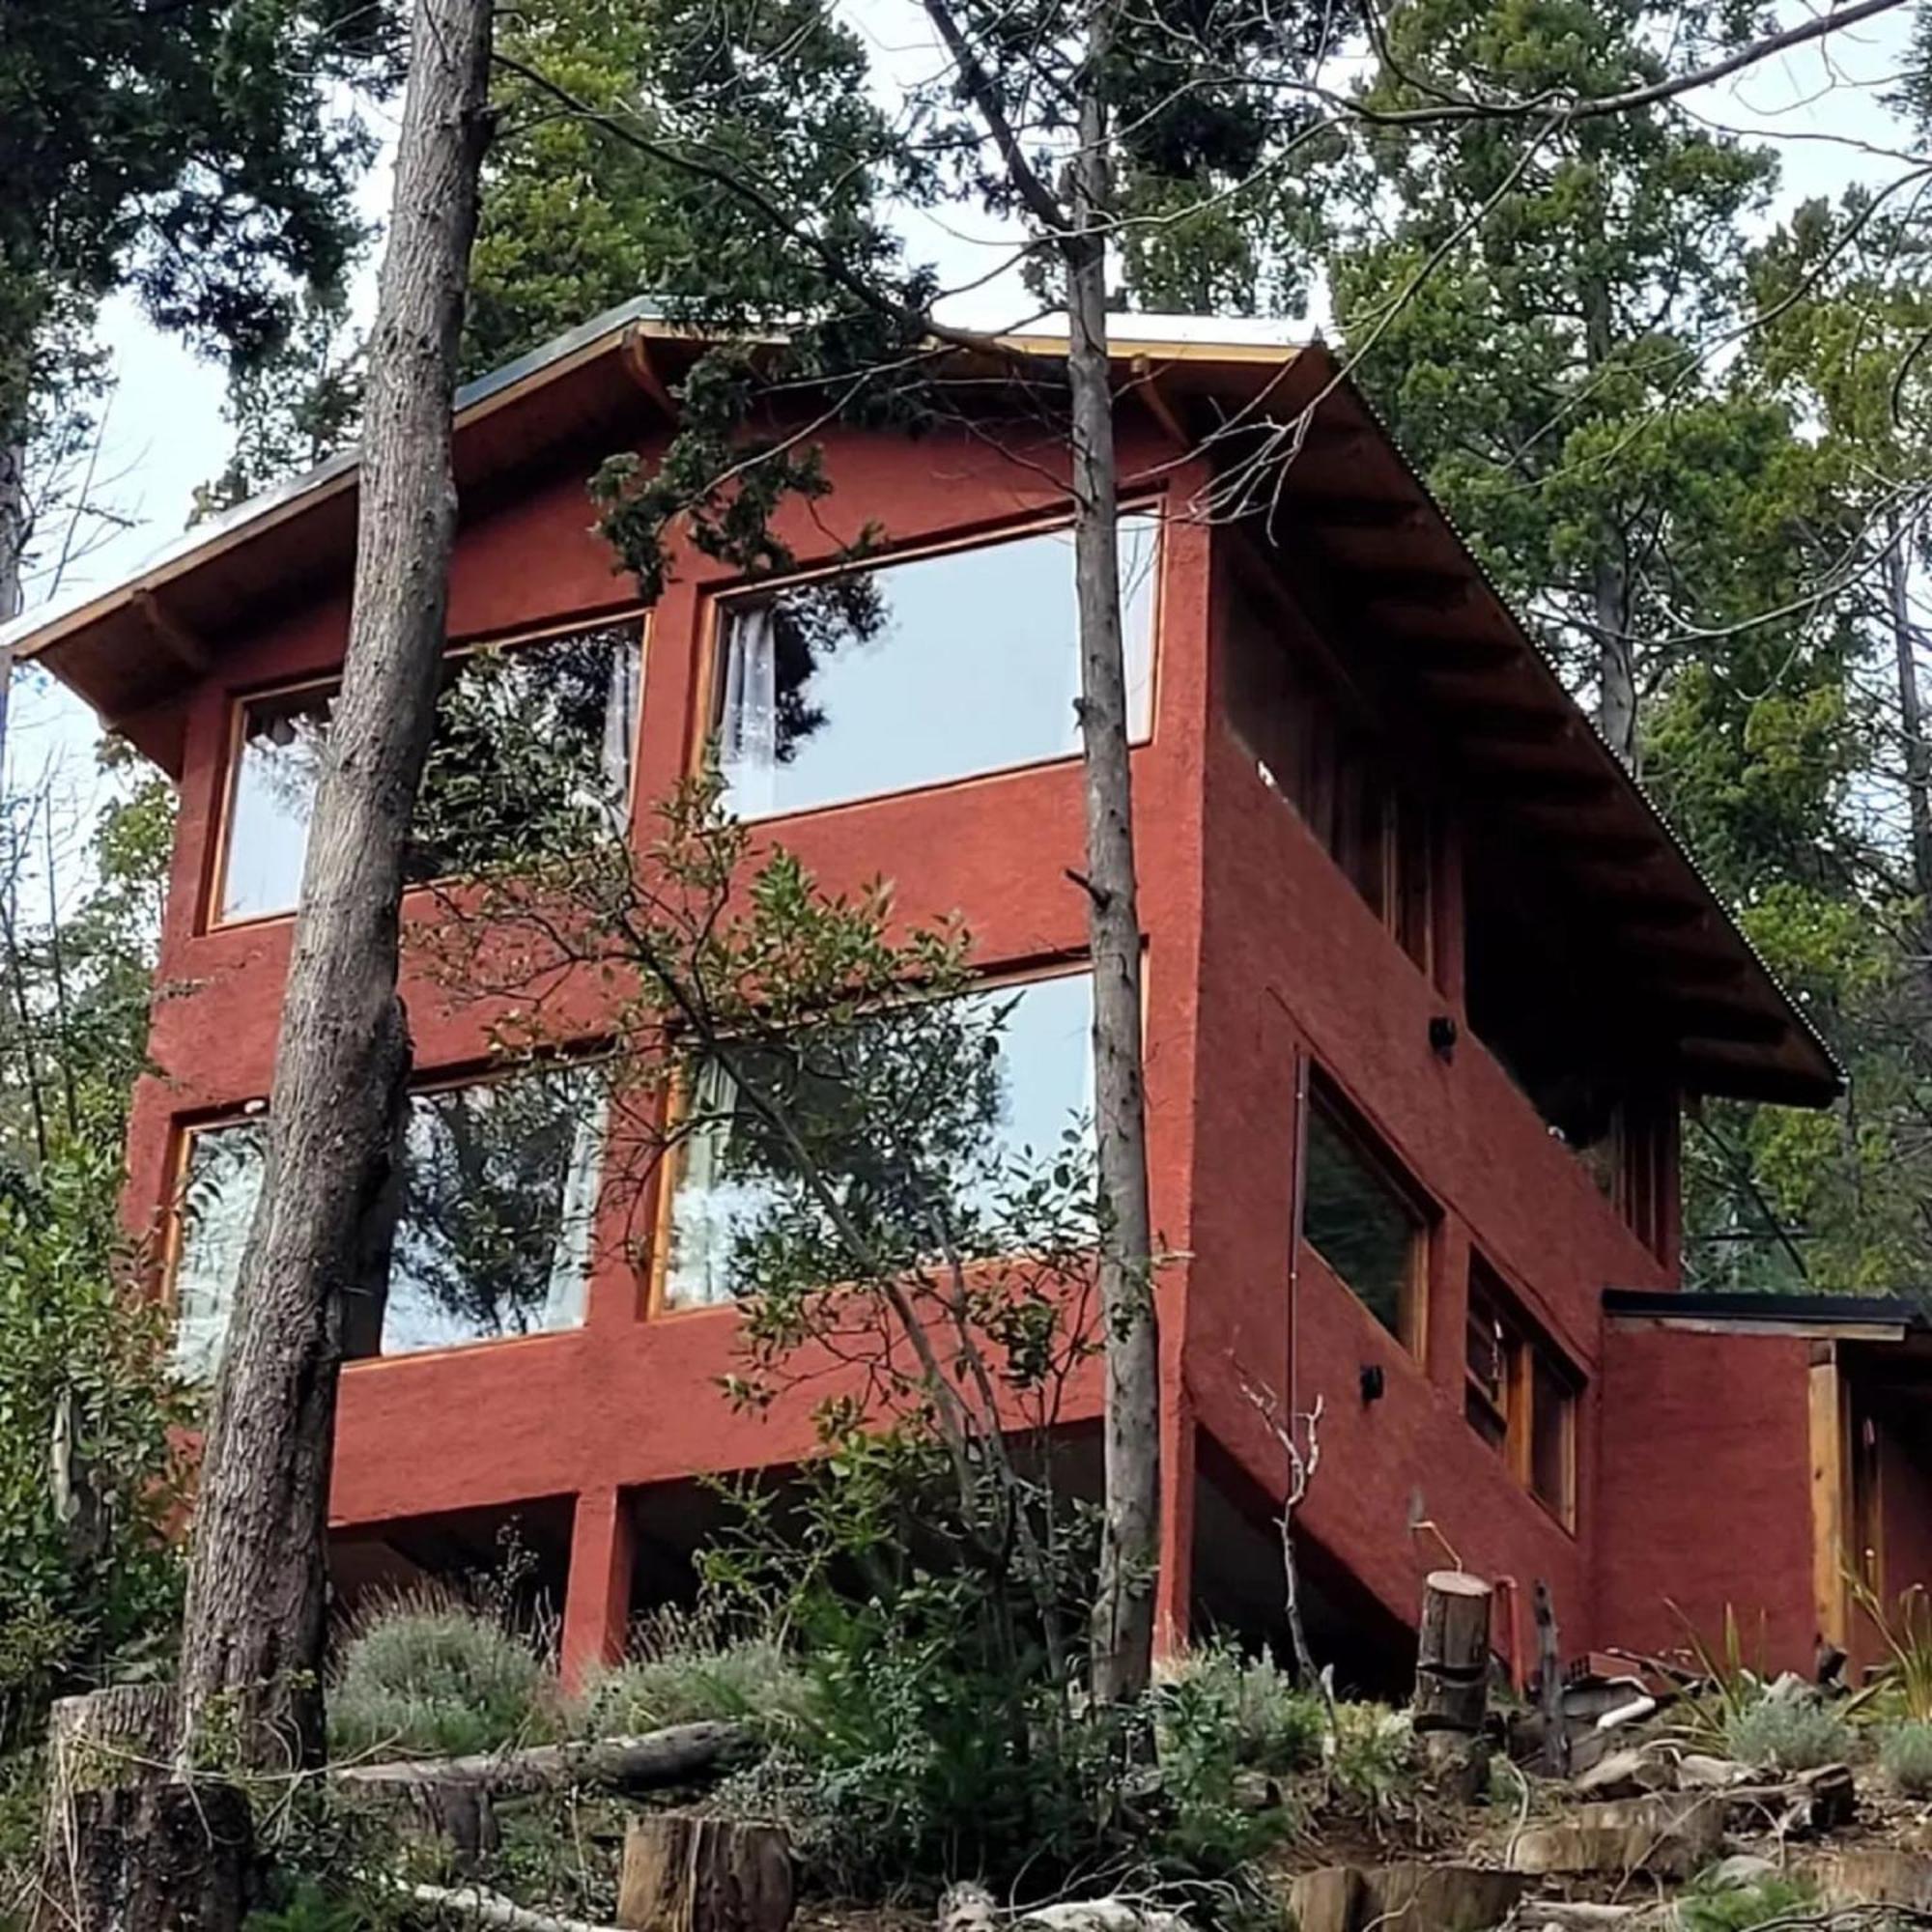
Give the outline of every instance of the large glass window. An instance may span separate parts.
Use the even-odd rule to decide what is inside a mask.
[[[1302,1203],[1303,1236],[1329,1268],[1388,1330],[1415,1352],[1420,1352],[1422,1275],[1426,1229],[1424,1216],[1406,1188],[1393,1178],[1391,1161],[1350,1116],[1324,1081],[1313,1087],[1307,1123]]]
[[[727,605],[721,629],[717,726],[720,761],[732,809],[745,818],[785,813],[1056,758],[1077,750],[1078,639],[1071,533],[1055,529],[860,571]],[[1121,518],[1119,548],[1131,734],[1145,739],[1151,724],[1158,519],[1144,513]]]
[[[637,627],[611,626],[449,657],[439,700],[436,742],[427,767],[406,868],[411,883],[449,877],[534,845],[548,846],[589,814],[620,812],[627,788],[640,666]],[[262,696],[243,703],[215,911],[217,922],[285,914],[297,905],[310,822],[336,688],[332,683]]]
[[[581,1322],[605,1126],[597,1076],[585,1067],[559,1067],[412,1094],[402,1188],[380,1346],[384,1354],[395,1354],[576,1326]],[[254,1119],[195,1130],[189,1138],[174,1280],[178,1316],[177,1360],[190,1377],[211,1377],[219,1357],[262,1179],[267,1122]]]
[[[1001,1196],[1028,1153],[1049,1156],[1092,1111],[1091,977],[1083,972],[969,995],[944,1004],[955,1023],[936,1037],[925,1023],[895,1029],[895,1017],[810,1029],[785,1039],[738,1049],[732,1062],[743,1085],[720,1060],[707,1061],[697,1071],[670,1205],[664,1300],[673,1308],[728,1302],[755,1272],[758,1233],[788,1217],[793,1245],[813,1240],[811,1203],[760,1097],[793,1120],[847,1211],[882,1230],[881,1247],[906,1241],[954,1242],[978,1254],[1000,1248]]]

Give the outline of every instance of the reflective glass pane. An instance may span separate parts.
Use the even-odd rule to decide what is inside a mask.
[[[445,664],[435,740],[426,769],[405,871],[411,883],[451,877],[528,849],[554,850],[564,840],[621,822],[637,717],[640,656],[638,628],[626,624],[451,656]],[[249,700],[244,706],[216,917],[224,921],[287,913],[297,905],[334,686]]]
[[[733,1065],[743,1086],[717,1061],[702,1067],[688,1107],[693,1128],[682,1149],[671,1214],[667,1300],[675,1307],[729,1300],[745,1276],[744,1243],[781,1217],[794,1244],[815,1238],[814,1217],[790,1155],[776,1138],[753,1093],[782,1106],[851,1215],[879,1230],[881,1244],[920,1240],[929,1220],[976,1253],[996,1248],[1002,1186],[1027,1155],[1050,1156],[1072,1126],[1092,1116],[1091,978],[1081,973],[963,997],[947,1005],[959,1015],[958,1042],[980,1042],[970,1083],[959,1082],[945,1044],[920,1061],[935,1041],[924,1026],[895,1031],[893,1019],[819,1029],[738,1054]],[[937,1095],[922,1090],[922,1077],[936,1058],[947,1065]]]
[[[719,722],[720,758],[733,810],[747,817],[789,812],[1053,759],[1077,750],[1078,642],[1071,532],[1059,529],[852,573],[836,582],[803,585],[730,611],[724,632]],[[1121,521],[1120,553],[1131,733],[1141,739],[1151,730],[1159,520],[1141,514]]]
[[[1530,1453],[1531,1490],[1556,1515],[1568,1521],[1573,1502],[1573,1457],[1574,1395],[1567,1381],[1540,1348],[1534,1356]]]
[[[1351,1132],[1319,1102],[1311,1108],[1308,1122],[1304,1192],[1304,1236],[1328,1266],[1391,1332],[1406,1339],[1408,1297],[1421,1228],[1419,1216],[1380,1168],[1361,1150]]]
[[[554,1069],[411,1095],[404,1176],[380,1348],[385,1355],[570,1327],[582,1322],[603,1142],[604,1110],[595,1074],[582,1068]],[[252,1120],[196,1131],[190,1138],[174,1286],[178,1314],[177,1357],[185,1375],[212,1378],[223,1343],[263,1171],[267,1123]]]
[[[252,699],[243,709],[241,745],[232,793],[218,917],[225,922],[291,911],[298,901],[308,833],[333,692],[330,688]]]

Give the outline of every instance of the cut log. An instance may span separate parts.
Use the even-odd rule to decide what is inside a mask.
[[[420,1804],[431,1791],[481,1790],[495,1797],[508,1797],[577,1785],[595,1785],[620,1791],[642,1791],[715,1778],[749,1752],[754,1741],[746,1726],[721,1721],[697,1721],[637,1736],[542,1746],[461,1757],[340,1766],[330,1771],[331,1781],[340,1791],[382,1799],[393,1795]]]
[[[621,1928],[650,1928],[650,1932],[783,1932],[791,1920],[794,1899],[793,1864],[788,1838],[781,1828],[663,1811],[630,1820],[623,1848],[616,1919]]]
[[[72,1838],[61,1849],[51,1885],[43,1887],[37,1923],[42,1932],[108,1932],[109,1927],[137,1926],[156,1932],[237,1932],[245,1912],[252,1855],[252,1819],[245,1796],[233,1785],[169,1780],[74,1792],[69,1804]]]
[[[1416,1733],[1448,1732],[1474,1739],[1482,1730],[1487,1711],[1491,1586],[1483,1579],[1460,1571],[1437,1571],[1427,1577],[1420,1626],[1412,1716]]]

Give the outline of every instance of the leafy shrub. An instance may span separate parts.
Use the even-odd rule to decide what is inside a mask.
[[[576,1727],[588,1736],[631,1735],[666,1725],[704,1719],[735,1719],[769,1735],[793,1729],[810,1715],[810,1686],[800,1664],[770,1637],[731,1633],[723,1618],[702,1612],[664,1612],[646,1622],[627,1662],[594,1678],[579,1704]]]
[[[1724,1740],[1729,1755],[1747,1765],[1787,1772],[1810,1770],[1845,1757],[1852,1743],[1849,1729],[1835,1714],[1812,1697],[1764,1697],[1734,1714],[1726,1724]]]
[[[1898,1791],[1912,1798],[1932,1795],[1932,1721],[1907,1720],[1884,1726],[1879,1736],[1878,1754],[1883,1772]]]
[[[1391,1808],[1413,1788],[1415,1780],[1414,1739],[1406,1714],[1375,1704],[1344,1703],[1336,1708],[1336,1734],[1329,1775],[1337,1791],[1375,1811]]]
[[[1853,1577],[1851,1586],[1855,1604],[1882,1638],[1888,1656],[1878,1674],[1887,1707],[1906,1720],[1922,1725],[1932,1723],[1932,1598],[1922,1585],[1915,1584],[1899,1594],[1889,1611],[1881,1597],[1861,1578]]]
[[[1164,1848],[1200,1870],[1218,1875],[1258,1855],[1293,1827],[1293,1813],[1282,1793],[1265,1791],[1265,1781],[1306,1771],[1319,1764],[1324,1721],[1321,1706],[1265,1659],[1247,1659],[1231,1646],[1215,1645],[1187,1656],[1151,1693],[1162,1795],[1171,1814]]]
[[[1707,1876],[1693,1883],[1678,1900],[1675,1921],[1681,1932],[1750,1932],[1750,1928],[1798,1921],[1797,1916],[1815,1907],[1816,1894],[1806,1884],[1775,1874],[1744,1886],[1725,1885]]]
[[[31,1180],[0,1166],[0,1749],[40,1735],[49,1699],[155,1665],[174,1640],[182,1575],[179,1547],[167,1531],[184,1491],[178,1430],[191,1418],[191,1406],[172,1373],[166,1314],[134,1289],[137,1258],[120,1237],[113,1218],[120,1176],[115,1161],[75,1151],[55,1156]],[[63,1446],[61,1495],[48,1481],[50,1447]]]
[[[482,1751],[555,1732],[558,1701],[552,1673],[533,1642],[440,1591],[424,1590],[388,1600],[364,1616],[344,1647],[329,1701],[332,1745],[337,1754],[449,1755]]]

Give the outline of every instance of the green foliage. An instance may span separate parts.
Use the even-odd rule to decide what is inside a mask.
[[[1755,1927],[1800,1922],[1798,1916],[1816,1910],[1816,1890],[1804,1881],[1779,1875],[1767,1876],[1746,1886],[1724,1885],[1706,1873],[1677,1900],[1675,1923],[1685,1932],[1748,1932]]]
[[[1885,1776],[1901,1794],[1915,1798],[1932,1797],[1932,1721],[1917,1719],[1887,1724],[1880,1729],[1878,1740],[1878,1759]]]
[[[1788,1697],[1768,1694],[1727,1719],[1724,1734],[1728,1754],[1739,1763],[1789,1773],[1809,1770],[1843,1759],[1851,1749],[1852,1734],[1843,1720],[1826,1705],[1807,1694]]]
[[[46,1699],[156,1663],[171,1641],[181,1580],[177,1548],[166,1531],[181,1503],[183,1471],[174,1435],[189,1414],[170,1369],[166,1316],[138,1293],[135,1266],[114,1225],[119,1165],[74,1152],[49,1162],[33,1179],[0,1170],[0,1745],[37,1731]]]
[[[1299,1689],[1267,1659],[1249,1659],[1231,1647],[1217,1645],[1190,1656],[1151,1692],[1162,1795],[1173,1815],[1165,1834],[1173,1851],[1206,1873],[1229,1872],[1280,1839],[1297,1822],[1293,1801],[1271,1783],[1313,1770],[1320,1762],[1326,1717],[1318,1696]]]
[[[332,1894],[319,1881],[303,1876],[290,1888],[281,1903],[253,1909],[244,1921],[244,1932],[370,1932],[372,1921],[363,1903],[358,1899]]]
[[[577,1726],[587,1736],[630,1735],[669,1724],[705,1719],[727,1719],[780,1735],[807,1720],[811,1708],[808,1679],[797,1660],[768,1634],[733,1633],[723,1618],[706,1612],[662,1611],[650,1619],[634,1638],[627,1661],[598,1676],[586,1687],[577,1713]]]
[[[515,1743],[540,1741],[557,1732],[559,1708],[553,1673],[533,1641],[442,1591],[423,1590],[382,1603],[364,1613],[343,1646],[328,1701],[331,1748],[337,1756],[452,1755],[485,1751]]]
[[[1686,1713],[1686,1728],[1700,1744],[1722,1750],[1730,1725],[1757,1706],[1765,1694],[1767,1680],[1762,1664],[1765,1633],[1760,1622],[1755,1650],[1755,1663],[1747,1659],[1744,1630],[1734,1605],[1726,1605],[1720,1633],[1715,1642],[1692,1625],[1673,1604],[1670,1607],[1684,1633],[1685,1642],[1706,1686]]]
[[[1922,1584],[1914,1584],[1899,1594],[1890,1609],[1861,1577],[1849,1579],[1852,1598],[1862,1617],[1879,1635],[1888,1655],[1876,1677],[1887,1708],[1915,1725],[1932,1725],[1932,1599]]]
[[[1372,1704],[1345,1703],[1338,1706],[1329,1776],[1335,1789],[1375,1813],[1395,1809],[1414,1789],[1416,1777],[1413,1736],[1406,1713]]]

